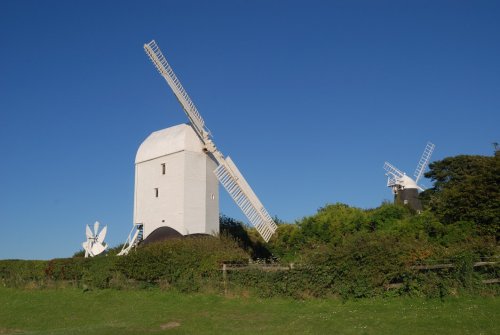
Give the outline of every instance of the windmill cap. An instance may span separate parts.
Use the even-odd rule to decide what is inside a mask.
[[[418,189],[418,187],[416,183],[413,179],[406,175],[403,175],[399,180],[399,181],[404,188],[409,189]]]
[[[190,124],[182,124],[153,132],[145,139],[138,149],[135,160],[136,164],[181,151],[203,152],[203,144],[193,129]]]

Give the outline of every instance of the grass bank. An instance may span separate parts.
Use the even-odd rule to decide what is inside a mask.
[[[498,312],[500,308],[500,298],[468,297],[449,297],[444,300],[416,298],[378,298],[346,301],[314,299],[304,301],[281,298],[264,299],[239,297],[226,297],[204,294],[182,294],[155,289],[149,290],[100,290],[84,292],[78,289],[69,288],[63,289],[25,290],[0,287],[0,334],[149,334],[153,333],[184,334],[331,334],[432,334],[499,334]]]

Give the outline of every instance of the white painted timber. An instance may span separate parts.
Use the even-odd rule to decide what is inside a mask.
[[[165,226],[171,227],[183,235],[194,234],[215,234],[219,232],[219,204],[218,181],[213,172],[217,165],[213,159],[203,151],[204,145],[190,125],[184,124],[153,132],[141,145],[136,156],[134,223],[143,225],[143,237],[145,238],[157,228]]]

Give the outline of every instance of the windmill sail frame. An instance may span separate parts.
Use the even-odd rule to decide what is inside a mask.
[[[432,142],[428,142],[420,159],[417,165],[416,169],[414,173],[415,181],[418,184],[419,181],[423,175],[425,170],[427,167],[429,163],[432,154],[434,150],[435,146]]]

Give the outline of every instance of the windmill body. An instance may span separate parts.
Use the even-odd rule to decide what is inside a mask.
[[[169,227],[182,235],[199,234],[215,234],[219,232],[218,180],[213,172],[217,165],[215,161],[203,151],[203,144],[190,125],[182,124],[152,133],[140,146],[136,155],[135,170],[134,223],[142,227],[144,240],[156,230],[162,227]]]
[[[400,187],[395,191],[393,191],[394,197],[394,202],[400,204],[406,205],[418,212],[422,211],[423,209],[421,202],[418,196],[419,194],[419,189],[414,180],[409,177],[405,175],[405,177],[410,180],[403,180],[400,185],[405,185],[404,187]]]
[[[276,224],[262,204],[230,157],[225,157],[216,147],[202,117],[158,46],[154,40],[144,45],[145,51],[162,77],[166,80],[189,120],[189,125],[180,125],[152,133],[139,148],[136,159],[136,179],[134,226],[119,255],[125,255],[144,238],[152,237],[158,230],[172,229],[181,235],[196,234],[212,234],[218,232],[218,182],[220,182],[264,240],[268,241],[277,229]]]

